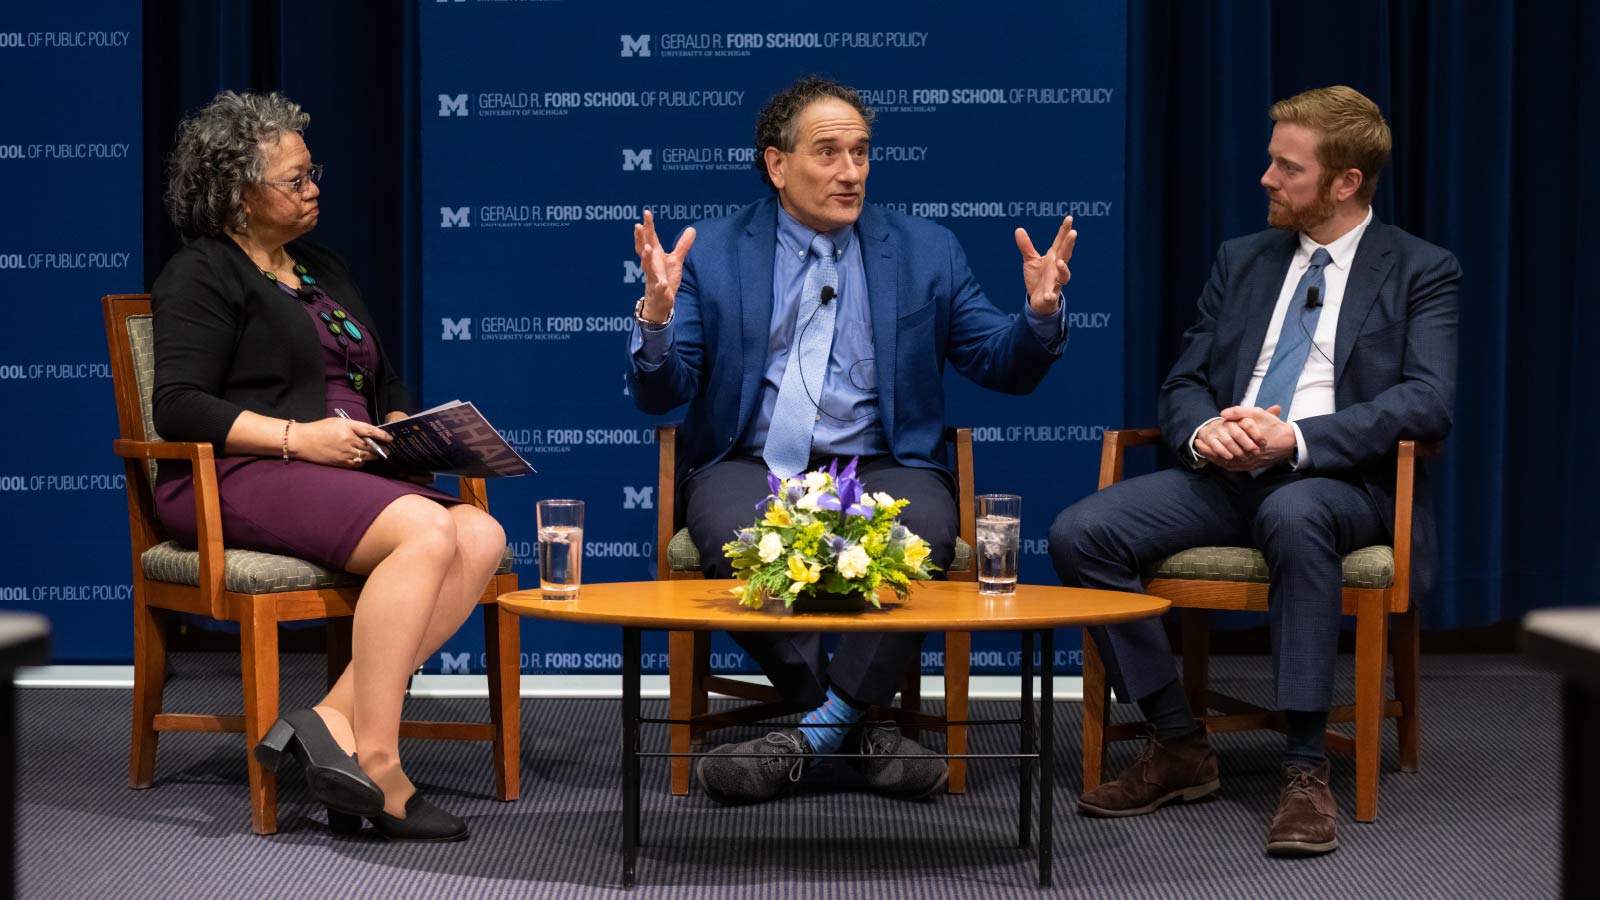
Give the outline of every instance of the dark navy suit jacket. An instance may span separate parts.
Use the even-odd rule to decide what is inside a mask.
[[[945,361],[983,387],[1020,395],[1034,389],[1060,354],[1046,349],[1022,314],[1003,314],[983,294],[953,233],[935,223],[867,204],[856,224],[868,290],[879,393],[880,419],[892,455],[901,465],[949,470],[944,442],[945,412],[942,378]],[[680,481],[727,455],[756,415],[769,342],[778,203],[771,197],[721,218],[696,223],[697,241],[688,255],[674,309],[674,340],[663,365],[649,373],[630,363],[630,388],[637,408],[661,415],[685,403],[690,405],[679,432],[678,475]]]
[[[1339,313],[1334,352],[1335,413],[1298,420],[1310,458],[1301,470],[1352,480],[1367,490],[1393,531],[1396,448],[1398,440],[1442,440],[1451,428],[1456,380],[1459,266],[1453,254],[1373,218],[1356,251]],[[1197,426],[1243,399],[1299,239],[1296,233],[1268,230],[1222,243],[1199,305],[1199,321],[1185,334],[1181,355],[1162,387],[1159,415],[1163,436],[1182,460],[1190,458],[1187,444]],[[1414,590],[1424,594],[1431,585],[1436,542],[1434,519],[1420,472],[1413,530]]]

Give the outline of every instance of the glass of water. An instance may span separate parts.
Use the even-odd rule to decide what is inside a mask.
[[[577,598],[581,582],[581,566],[583,551],[584,501],[553,499],[538,501],[536,505],[540,584],[543,600],[568,600]]]
[[[1008,494],[985,494],[976,497],[976,515],[977,569],[980,594],[1010,594],[1015,592],[1020,534],[1020,496]]]

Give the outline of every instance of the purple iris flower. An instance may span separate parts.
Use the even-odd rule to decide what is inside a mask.
[[[838,508],[842,508],[846,515],[860,516],[870,519],[874,513],[872,509],[859,503],[864,493],[863,484],[854,476],[858,459],[853,459],[837,476],[836,485]]]

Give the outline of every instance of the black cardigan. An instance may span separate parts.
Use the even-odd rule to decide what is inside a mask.
[[[153,414],[156,431],[167,440],[212,442],[219,456],[235,419],[245,410],[267,416],[308,422],[326,418],[326,386],[322,345],[314,323],[296,300],[264,276],[244,251],[228,237],[205,237],[191,241],[168,262],[152,288],[154,371]],[[334,253],[312,242],[298,239],[286,247],[331,298],[365,326],[378,346],[379,362],[372,379],[375,395],[371,412],[378,422],[390,411],[412,411],[412,401],[372,330],[373,321],[345,265]]]

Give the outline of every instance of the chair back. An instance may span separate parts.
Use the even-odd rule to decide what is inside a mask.
[[[154,379],[153,328],[149,294],[133,295],[107,295],[102,299],[120,434],[123,439],[150,441],[163,440],[154,430],[152,404]],[[156,460],[146,460],[143,467],[145,488],[153,496],[156,474]]]

